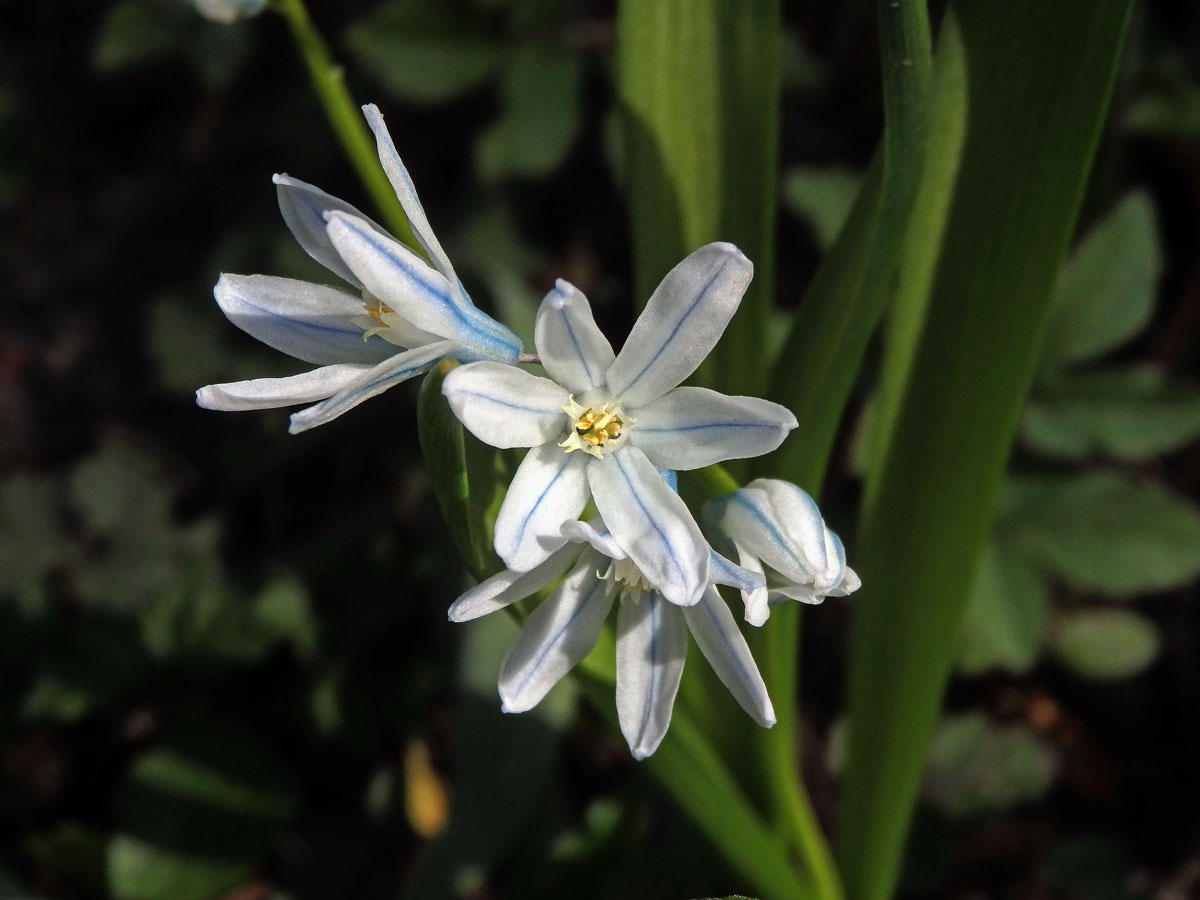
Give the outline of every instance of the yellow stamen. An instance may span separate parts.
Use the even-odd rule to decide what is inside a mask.
[[[560,408],[573,420],[572,432],[559,445],[568,453],[578,449],[600,458],[606,450],[614,449],[608,444],[617,442],[622,436],[625,426],[634,423],[632,419],[622,414],[619,407],[610,408],[610,404],[606,403],[597,409],[582,406],[570,395],[568,404]]]

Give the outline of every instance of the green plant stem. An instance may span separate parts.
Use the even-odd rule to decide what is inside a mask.
[[[272,0],[272,8],[285,19],[309,74],[312,85],[332,128],[360,179],[393,235],[417,252],[424,254],[414,236],[407,218],[378,160],[374,138],[365,124],[360,108],[353,100],[345,84],[343,68],[335,62],[324,39],[316,29],[302,0]]]
[[[828,900],[841,900],[842,891],[832,854],[801,780],[796,740],[797,719],[795,705],[774,701],[777,721],[773,728],[762,732],[762,754],[765,785],[769,788],[773,828],[785,834],[791,846],[806,863],[814,884],[815,896]],[[788,603],[775,608],[768,624],[750,636],[761,664],[764,681],[785,696],[797,697],[800,613],[798,604]],[[709,497],[722,496],[742,486],[722,465],[716,464],[688,473]]]
[[[790,862],[786,843],[762,820],[704,736],[686,714],[677,708],[672,716],[671,729],[655,754],[642,763],[689,817],[700,832],[709,839],[735,871],[748,882],[763,900],[818,900],[824,896],[806,873],[797,872]],[[613,727],[617,727],[616,712],[612,702],[612,672],[601,664],[593,667],[594,653],[575,670],[576,680],[596,709]]]

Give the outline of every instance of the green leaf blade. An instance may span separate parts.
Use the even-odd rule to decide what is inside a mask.
[[[852,900],[885,900],[892,894],[928,743],[954,656],[957,637],[1024,396],[1033,374],[1055,277],[1067,246],[1109,98],[1129,13],[1129,2],[1096,4],[1080,0],[1047,5],[1037,0],[1020,0],[1000,5],[981,0],[959,0],[951,5],[966,57],[968,109],[966,137],[927,310],[891,439],[868,495],[857,555],[864,586],[856,598],[851,642],[849,749],[838,850]]]

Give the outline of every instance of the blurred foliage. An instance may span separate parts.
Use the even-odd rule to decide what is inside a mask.
[[[314,435],[289,439],[282,411],[221,417],[193,408],[190,392],[209,381],[289,373],[288,364],[224,323],[210,297],[219,270],[324,278],[292,241],[275,211],[269,174],[286,170],[362,205],[277,21],[268,15],[227,28],[204,20],[182,0],[126,0],[0,12],[0,254],[11,294],[0,343],[0,826],[0,896],[175,900],[355,897],[690,898],[726,895],[740,886],[562,685],[533,715],[500,716],[493,679],[512,627],[501,620],[448,629],[443,611],[463,583],[451,528],[439,524],[437,475],[419,464],[413,387]],[[1183,719],[1170,698],[1195,687],[1194,579],[1200,568],[1196,441],[1200,433],[1199,359],[1190,347],[1200,139],[1199,19],[1175,30],[1153,5],[1110,140],[1168,164],[1168,182],[1121,173],[1094,186],[1099,210],[1062,277],[1051,336],[1021,422],[1022,442],[982,566],[959,658],[965,674],[930,758],[924,797],[962,832],[1022,814],[1058,828],[1046,852],[1022,865],[1072,900],[1126,900],[1129,866],[1149,864],[1164,881],[1195,834],[1173,819],[1128,816],[1132,787],[1095,813],[1055,798],[1072,787],[1080,745],[1096,742],[1118,767],[1131,746],[1109,724],[1112,706],[1152,716],[1122,729],[1162,742],[1161,721]],[[358,0],[310,6],[344,63],[356,97],[381,103],[469,291],[530,343],[534,309],[556,274],[586,289],[605,328],[619,337],[633,299],[612,123],[612,4],[537,0]],[[869,14],[790,8],[783,46],[782,206],[799,217],[782,221],[777,296],[797,297],[854,201],[879,122]],[[805,707],[812,724],[831,720],[840,704],[834,632],[813,631]],[[949,840],[930,897],[990,889],[995,871]],[[1152,799],[1194,808],[1196,729],[1188,725],[1163,786],[1131,782]],[[997,684],[1050,691],[1077,739],[997,701]],[[840,483],[830,490],[829,519],[848,523],[853,490]],[[778,303],[763,352],[774,355],[788,311]]]

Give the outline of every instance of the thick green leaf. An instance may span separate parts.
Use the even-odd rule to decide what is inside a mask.
[[[499,78],[503,107],[500,117],[480,137],[476,149],[476,168],[484,182],[511,176],[539,176],[551,172],[563,163],[580,127],[583,74],[582,58],[554,48],[531,44],[517,50],[505,63]]]
[[[1005,514],[999,525],[1007,541],[1040,567],[1079,588],[1116,596],[1136,594],[1179,586],[1200,575],[1200,512],[1180,498],[1157,485],[1112,472],[1092,472],[1069,478],[1029,482],[1018,503]]]
[[[1087,236],[1072,255],[1059,276],[1043,352],[1044,364],[1051,367],[1067,365],[1099,356],[1132,338],[1145,327],[1151,315],[1162,265],[1153,207],[1149,197],[1141,191],[1129,194]]]
[[[779,0],[622,0],[618,7],[617,59],[624,165],[632,222],[636,299],[644,304],[662,276],[690,251],[718,239],[736,243],[755,265],[755,278],[739,310],[699,380],[732,393],[760,393],[765,376],[762,348],[772,291],[774,218],[776,205],[781,14]]]
[[[1083,676],[1098,680],[1114,680],[1135,676],[1153,663],[1158,654],[1161,643],[1158,630],[1152,621],[1130,610],[1106,609],[1102,610],[1083,610],[1070,613],[1059,624],[1052,635],[1052,646],[1061,662]]]
[[[812,229],[820,248],[824,250],[832,245],[850,213],[863,182],[862,173],[844,167],[820,168],[797,166],[786,172],[783,181],[783,203],[790,211],[806,220]]]
[[[959,818],[1003,808],[1040,798],[1052,784],[1058,767],[1057,755],[1042,739],[1027,727],[994,725],[984,713],[974,712],[948,717],[942,722],[930,743],[922,792],[929,803],[949,818]]]
[[[499,570],[499,563],[492,550],[492,529],[507,483],[503,456],[465,432],[442,395],[441,384],[445,377],[457,364],[452,360],[442,360],[423,380],[418,397],[418,436],[438,503],[459,553],[474,576],[480,579]]]
[[[957,648],[959,631],[1022,404],[1036,364],[1057,269],[1064,257],[1110,96],[1130,7],[1127,2],[952,0],[949,13],[957,28],[942,27],[940,56],[950,41],[960,41],[967,80],[965,143],[932,281],[932,289],[891,433],[868,494],[856,557],[864,586],[856,597],[850,649],[848,754],[839,843],[843,874],[851,900],[886,900],[893,891],[926,751]]]
[[[1039,383],[1024,412],[1020,435],[1033,449],[1054,456],[1075,460],[1100,455],[1137,462],[1177,449],[1200,436],[1200,389],[1189,383],[1171,381],[1162,370],[1150,364],[1072,374],[1060,374]]]
[[[975,674],[998,668],[1022,674],[1032,668],[1040,650],[1050,610],[1049,588],[1041,575],[1019,555],[992,540],[985,547],[962,627],[958,664],[960,671]]]

